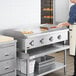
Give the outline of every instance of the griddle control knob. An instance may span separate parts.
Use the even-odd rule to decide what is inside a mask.
[[[34,41],[33,39],[30,43],[31,46],[34,46]]]
[[[58,35],[57,39],[58,37],[59,41],[61,39],[61,35]]]
[[[52,41],[53,41],[53,37],[50,37],[49,40]]]
[[[42,45],[44,43],[44,39],[41,39],[40,42]]]

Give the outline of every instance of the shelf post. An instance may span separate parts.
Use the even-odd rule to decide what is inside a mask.
[[[29,58],[27,58],[26,61],[26,76],[29,76]],[[27,48],[27,44],[26,43],[27,43],[25,39],[25,55],[26,54],[28,49]]]
[[[64,75],[66,75],[66,48],[64,51],[64,66],[65,64],[64,71]],[[64,41],[64,46],[66,43],[66,41]]]

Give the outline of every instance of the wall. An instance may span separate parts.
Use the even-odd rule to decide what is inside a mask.
[[[64,22],[68,20],[69,8],[69,0],[55,0],[55,12],[56,10],[55,15],[55,19],[57,23],[59,23]]]
[[[40,24],[40,0],[0,0],[0,30],[3,29],[11,28],[14,27],[18,27],[19,26],[20,27],[28,25],[31,25]]]

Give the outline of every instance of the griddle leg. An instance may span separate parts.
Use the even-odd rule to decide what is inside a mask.
[[[65,64],[64,71],[64,75],[66,75],[66,50],[64,50],[64,66]]]
[[[29,59],[27,59],[26,62],[26,74],[27,72],[26,76],[29,76]]]

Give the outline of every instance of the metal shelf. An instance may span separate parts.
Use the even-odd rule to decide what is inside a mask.
[[[69,49],[69,45],[65,45],[57,44],[58,45],[53,45],[49,46],[51,45],[41,47],[39,48],[32,49],[28,50],[28,53],[30,57],[29,58],[30,60],[35,58],[39,57],[50,54],[57,52],[62,51],[66,49]],[[19,53],[20,57],[25,58],[25,54],[23,50],[22,52]]]
[[[39,57],[50,54],[55,53],[60,51],[64,51],[64,63],[55,62],[55,68],[50,68],[46,69],[45,67],[45,70],[39,73],[34,72],[36,73],[35,74],[31,74],[31,75],[28,74],[27,76],[42,76],[47,74],[58,70],[64,68],[64,74],[66,74],[66,68],[65,70],[66,66],[66,49],[69,49],[69,45],[55,44],[51,45],[49,45],[45,46],[32,49],[28,50],[27,51],[29,55],[29,60],[34,59],[38,57]],[[26,55],[24,51],[23,51],[19,52],[19,54],[21,56],[19,56],[21,59],[25,59],[26,56],[24,55]],[[26,76],[24,73],[23,75],[20,71],[19,74],[21,76]]]
[[[56,61],[55,66],[52,70],[51,68],[45,69],[45,71],[43,71],[40,73],[36,73],[35,76],[42,76],[50,73],[56,71],[65,67],[67,66],[61,63],[57,62]]]
[[[30,59],[32,59],[46,55],[51,54],[56,52],[66,50],[64,49],[69,49],[69,45],[60,45],[56,44],[58,45],[48,46],[44,46],[39,48],[28,50],[28,53],[30,57]]]
[[[46,71],[39,72],[41,73],[29,74],[29,76],[42,76],[47,74],[61,69],[67,66],[61,63],[57,62],[55,64],[55,68],[51,69],[52,68],[44,69]],[[20,72],[18,72],[18,75],[21,76],[26,76],[26,75]]]

